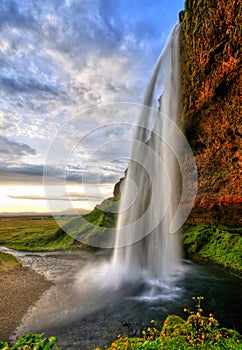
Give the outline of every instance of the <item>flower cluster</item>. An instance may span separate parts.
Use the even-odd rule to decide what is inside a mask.
[[[175,350],[179,349],[184,350],[198,349],[205,350],[213,350],[230,349],[237,350],[241,349],[241,336],[235,331],[224,328],[219,328],[219,324],[218,322],[211,313],[207,316],[203,316],[203,310],[201,306],[201,302],[204,298],[200,296],[192,298],[196,303],[194,312],[187,308],[184,308],[184,312],[189,313],[187,319],[185,320],[178,316],[174,315],[168,315],[161,328],[155,320],[151,320],[151,326],[142,331],[142,337],[138,338],[125,337],[119,336],[117,340],[110,345],[112,346],[105,348],[109,350],[140,350],[144,349],[148,350],[153,349],[160,350],[164,349]]]

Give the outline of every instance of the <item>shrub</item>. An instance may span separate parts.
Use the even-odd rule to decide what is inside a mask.
[[[224,328],[220,328],[217,320],[210,313],[207,317],[202,315],[203,311],[201,307],[201,301],[204,297],[194,297],[196,304],[195,311],[191,311],[185,307],[184,311],[189,315],[186,320],[185,320],[178,316],[172,315],[168,316],[160,328],[154,320],[150,321],[154,324],[142,332],[143,336],[142,338],[132,338],[119,336],[117,340],[112,343],[108,350],[112,350],[116,349],[121,350],[131,349],[135,350],[146,349],[155,349],[184,350],[196,349],[207,350],[222,350],[220,349],[237,350],[242,349],[241,342],[241,337],[238,332]]]

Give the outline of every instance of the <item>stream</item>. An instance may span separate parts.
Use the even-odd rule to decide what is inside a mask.
[[[107,345],[119,335],[139,336],[144,328],[150,325],[152,319],[162,322],[167,315],[172,314],[187,316],[183,311],[184,307],[194,308],[193,296],[202,296],[206,299],[201,303],[205,314],[213,313],[222,326],[233,328],[242,333],[241,310],[242,292],[242,279],[232,274],[215,267],[197,265],[187,260],[183,260],[184,270],[179,280],[171,286],[162,285],[156,281],[151,281],[150,285],[145,284],[141,281],[130,282],[117,289],[110,287],[112,284],[109,278],[114,278],[107,273],[109,265],[108,256],[103,253],[94,254],[86,251],[33,253],[15,251],[0,246],[1,251],[8,252],[14,255],[24,267],[29,267],[43,275],[53,283],[52,287],[44,293],[36,304],[28,310],[16,332],[12,336],[13,340],[25,333],[40,333],[44,331],[46,336],[54,335],[58,337],[58,345],[64,350],[74,349],[78,344],[78,349],[93,349],[98,346]]]

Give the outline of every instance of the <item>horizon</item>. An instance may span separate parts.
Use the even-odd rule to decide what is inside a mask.
[[[70,185],[66,187],[66,192],[63,192],[63,188],[54,188],[59,186],[57,184],[50,189],[58,195],[50,197],[47,201],[43,185],[18,185],[14,184],[12,185],[1,186],[1,191],[2,199],[0,205],[0,215],[7,214],[16,214],[21,213],[24,215],[29,212],[35,214],[49,214],[53,213],[57,214],[70,212],[70,215],[73,215],[73,211],[79,212],[90,212],[97,205],[105,199],[112,196],[113,188],[113,184],[98,185],[90,184]],[[56,209],[52,210],[48,202],[56,202],[54,206]]]
[[[57,206],[56,211],[68,210],[69,206],[80,209],[91,210],[106,197],[111,195],[114,185],[123,176],[128,163],[133,133],[131,125],[138,116],[120,105],[142,104],[145,90],[155,64],[173,26],[178,20],[179,13],[184,7],[184,1],[178,0],[171,3],[167,0],[157,0],[149,4],[144,0],[127,4],[126,0],[119,0],[114,4],[110,1],[95,0],[91,3],[80,3],[76,0],[67,0],[60,3],[50,3],[46,0],[32,4],[24,0],[16,2],[3,0],[1,4],[2,22],[0,28],[0,36],[2,43],[0,51],[1,66],[0,71],[0,156],[0,182],[2,195],[0,213],[48,212],[44,190],[49,186],[48,182],[43,186],[43,179],[48,176],[51,184],[62,182],[61,192],[56,194],[55,202]],[[63,188],[65,179],[67,186],[78,186],[79,199],[75,198],[64,208]],[[95,198],[84,198],[82,188],[87,183],[93,186],[93,193],[87,195]],[[56,147],[53,159],[48,155],[56,142]],[[123,121],[130,125],[120,128]],[[117,138],[120,142],[115,144]]]

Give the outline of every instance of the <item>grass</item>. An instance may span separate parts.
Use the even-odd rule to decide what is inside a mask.
[[[200,225],[187,229],[182,235],[182,240],[185,251],[188,257],[197,262],[204,263],[209,263],[224,267],[240,274],[242,273],[242,228],[233,228],[221,226],[221,227],[210,225]]]
[[[16,217],[12,218],[0,218],[0,245],[13,249],[23,251],[45,251],[64,250],[69,249],[73,243],[73,238],[64,233],[60,234],[58,225],[52,217]],[[63,218],[63,223],[66,222]]]
[[[205,263],[217,265],[240,274],[242,273],[242,261],[241,257],[242,243],[242,228],[233,228],[221,226],[205,225],[199,225],[194,227],[190,227],[183,232],[181,236],[183,246],[187,257],[199,263]],[[100,206],[96,208],[90,213],[84,216],[85,221],[80,221],[80,218],[74,219],[67,223],[66,227],[73,237],[77,237],[86,244],[92,245],[92,242],[99,239],[102,243],[110,239],[110,233],[108,229],[115,227],[117,218],[117,216],[109,212],[110,209],[118,198],[116,198],[103,202]]]
[[[92,245],[97,246],[100,241],[105,247],[105,242],[110,241],[110,228],[115,228],[116,222],[117,214],[113,214],[112,211],[117,211],[119,197],[118,196],[104,201],[91,212],[81,217],[70,219],[58,219],[63,228],[60,228],[53,217],[16,217],[0,218],[0,245],[13,249],[23,251],[48,251],[63,250],[86,249],[92,249]]]
[[[109,230],[116,227],[117,214],[114,212],[117,212],[119,196],[118,196],[105,200],[99,205],[91,212],[87,214],[80,217],[75,218],[69,221],[60,231],[65,231],[69,233],[71,237],[83,243],[83,248],[91,248],[92,246],[96,247],[109,245],[110,241],[115,239],[115,231]]]
[[[0,272],[2,271],[6,271],[12,269],[14,269],[16,267],[21,266],[17,259],[10,254],[0,252]]]
[[[115,237],[111,237],[110,229],[115,227],[117,218],[117,214],[112,213],[118,203],[118,197],[104,201],[101,205],[96,207],[92,212],[83,216],[72,219],[62,219],[63,231],[52,217],[26,217],[0,218],[0,245],[17,250],[32,251],[48,251],[63,250],[86,249],[93,249],[92,245],[97,246],[101,242],[100,247]],[[181,236],[185,252],[188,258],[200,263],[206,263],[218,265],[240,274],[242,273],[242,259],[241,255],[242,245],[242,228],[221,227],[210,225],[199,225],[195,227],[190,227],[183,232]]]

